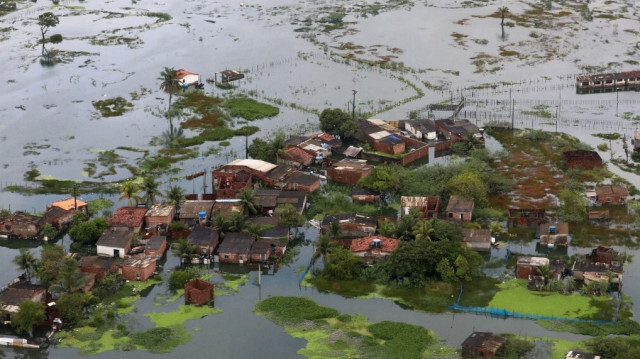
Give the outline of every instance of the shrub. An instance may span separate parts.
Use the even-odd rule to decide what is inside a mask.
[[[331,318],[338,316],[338,311],[334,309],[323,307],[306,298],[298,297],[290,297],[274,296],[257,303],[256,310],[267,315],[273,321],[281,324],[285,323],[296,324],[306,320],[313,320]]]
[[[174,270],[171,274],[169,280],[169,286],[170,290],[175,291],[179,289],[183,289],[185,284],[191,280],[199,276],[199,272],[197,268],[189,267],[183,270]]]
[[[48,42],[53,43],[58,43],[62,42],[63,38],[61,34],[55,34],[51,36],[50,36],[48,40]]]

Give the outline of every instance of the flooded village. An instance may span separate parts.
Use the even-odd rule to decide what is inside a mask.
[[[288,2],[148,2],[118,0],[97,5],[80,0],[0,1],[0,58],[9,70],[0,84],[0,264],[0,357],[33,358],[216,356],[228,358],[280,357],[443,358],[638,358],[640,327],[638,275],[640,124],[637,3],[630,1],[488,1]]]

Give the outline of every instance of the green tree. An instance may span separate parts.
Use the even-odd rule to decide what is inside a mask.
[[[331,239],[327,235],[321,234],[317,240],[315,244],[315,251],[312,257],[312,263],[316,264],[315,263],[319,258],[323,257],[323,262],[326,268],[328,261],[327,255],[336,247]]]
[[[371,172],[369,176],[361,178],[358,182],[358,186],[372,190],[381,194],[381,201],[383,205],[386,205],[389,196],[393,195],[399,192],[400,188],[400,181],[395,167],[387,166],[376,166]]]
[[[344,111],[338,108],[332,109],[324,109],[319,116],[320,126],[321,130],[330,134],[339,136],[344,139],[344,138],[353,137],[357,132],[357,125],[351,115]]]
[[[69,231],[69,235],[73,242],[79,245],[91,245],[95,244],[109,226],[108,222],[102,218],[95,218],[88,221],[78,223],[72,226]]]
[[[200,277],[200,271],[195,267],[186,267],[188,268],[174,270],[171,274],[168,282],[170,290],[175,291],[179,289],[183,289],[185,284],[191,280]]]
[[[43,47],[46,40],[46,34],[51,27],[56,27],[59,23],[59,19],[56,15],[51,12],[46,12],[38,16],[38,24],[40,28],[42,36]]]
[[[458,196],[474,200],[475,206],[478,207],[484,207],[488,205],[487,195],[488,189],[485,183],[476,172],[464,172],[451,178],[446,184],[446,189],[451,193]]]
[[[433,222],[430,220],[419,220],[414,227],[412,234],[416,240],[424,240],[431,241],[435,231],[433,227]]]
[[[455,269],[452,267],[447,258],[443,258],[438,264],[436,268],[436,270],[439,274],[443,281],[450,282],[456,282],[458,281],[458,277],[456,276]]]
[[[118,200],[121,201],[126,199],[129,207],[133,206],[133,201],[136,205],[141,200],[138,194],[140,188],[138,184],[133,181],[126,181],[120,185],[120,189],[121,195]]]
[[[277,206],[274,213],[279,219],[279,225],[288,227],[290,233],[292,226],[295,230],[294,237],[297,236],[298,231],[298,227],[304,225],[305,221],[304,216],[300,214],[292,204],[286,203],[288,204],[282,204]]]
[[[461,254],[459,254],[456,259],[454,263],[456,270],[456,275],[460,281],[471,281],[472,277],[473,269],[469,264],[466,258]]]
[[[83,308],[89,301],[91,297],[91,293],[73,293],[71,294],[63,294],[56,301],[56,305],[64,322],[70,324],[77,324],[83,319]],[[113,294],[114,292],[109,293]]]
[[[559,196],[560,206],[559,210],[561,219],[563,221],[576,223],[580,223],[584,221],[587,215],[586,200],[583,194],[577,191],[566,189],[561,189]]]
[[[378,227],[378,233],[382,236],[394,238],[396,238],[397,234],[397,229],[395,223],[392,221],[387,219],[381,222],[380,223]]]
[[[69,294],[78,292],[88,283],[88,277],[83,273],[80,270],[78,262],[74,258],[68,257],[64,257],[60,263],[60,267],[57,280],[50,286],[50,291],[53,293],[62,293]]]
[[[97,298],[104,299],[117,292],[121,289],[125,282],[121,273],[110,273],[103,277],[96,285],[92,290],[92,292]]]
[[[46,245],[42,247],[39,264],[37,268],[36,274],[39,279],[41,284],[48,286],[57,279],[59,270],[60,263],[64,257],[64,251],[62,246],[56,245]]]
[[[28,280],[30,280],[32,274],[35,270],[37,262],[36,257],[26,248],[19,248],[19,254],[15,256],[12,260],[13,264],[17,265],[19,269],[23,271]]]
[[[181,259],[181,263],[191,263],[191,259],[198,257],[197,251],[197,247],[189,243],[187,239],[183,238],[173,243],[171,247],[173,252],[175,256],[179,257]]]
[[[498,9],[498,10],[501,16],[501,26],[504,32],[504,23],[505,15],[509,12],[509,8],[505,6],[503,6]]]
[[[419,211],[415,209],[411,209],[408,214],[401,216],[398,222],[396,229],[396,233],[399,239],[406,240],[410,240],[414,239],[414,234],[413,232],[420,220],[420,215]]]
[[[252,189],[248,188],[244,188],[238,193],[236,197],[240,200],[240,205],[241,213],[246,217],[257,214],[258,212],[258,205]]]
[[[34,302],[29,300],[25,300],[21,302],[20,301],[18,311],[11,317],[11,325],[15,328],[18,333],[27,333],[30,337],[33,336],[33,328],[40,322],[46,319],[44,307],[44,304],[40,302]]]
[[[234,232],[242,232],[246,227],[247,223],[247,219],[242,213],[238,212],[233,212],[230,217],[229,224],[229,231]]]
[[[144,193],[142,199],[145,203],[147,207],[149,207],[156,203],[156,198],[160,193],[158,188],[159,184],[154,177],[148,176],[150,177],[145,177],[142,184],[141,189]]]
[[[168,107],[170,110],[171,106],[172,96],[178,93],[182,88],[182,87],[177,78],[177,73],[175,69],[167,67],[161,72],[159,79],[161,81],[160,85],[160,89],[164,92],[169,95],[169,102]]]
[[[354,255],[348,250],[342,247],[334,247],[331,251],[327,252],[323,274],[328,277],[343,280],[352,280],[358,278],[362,270],[362,262],[360,258]]]
[[[184,203],[185,199],[185,194],[184,190],[180,186],[174,185],[169,187],[165,194],[165,196],[168,200],[170,204],[175,206],[177,211],[179,211],[182,204]]]
[[[271,140],[265,140],[260,138],[256,138],[252,141],[251,145],[248,146],[247,151],[248,155],[252,158],[261,160],[272,163],[277,163],[277,158],[278,152],[284,148],[286,144],[286,135],[282,132],[277,132]]]

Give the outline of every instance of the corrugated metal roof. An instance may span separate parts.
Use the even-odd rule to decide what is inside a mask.
[[[375,140],[376,140],[390,136],[392,134],[385,130],[382,131],[380,131],[373,133],[369,134],[369,136]]]
[[[266,173],[278,166],[276,165],[265,161],[253,159],[238,159],[233,161],[228,164],[230,166],[244,166],[260,172]]]

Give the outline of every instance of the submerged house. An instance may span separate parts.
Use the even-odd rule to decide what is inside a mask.
[[[569,224],[565,222],[561,223],[546,223],[540,224],[537,228],[537,237],[540,238],[540,244],[545,245],[549,247],[560,246],[568,247],[569,241]]]
[[[467,247],[480,252],[490,252],[492,243],[491,230],[489,229],[477,229],[463,229],[464,238],[463,240]]]
[[[41,217],[35,216],[25,212],[18,211],[6,217],[0,219],[0,234],[6,235],[10,237],[15,237],[33,239],[37,238],[44,225],[44,219]]]
[[[538,268],[545,266],[549,266],[550,263],[549,258],[543,257],[520,256],[517,258],[516,269],[516,278],[521,279],[529,279],[530,276],[538,275],[539,271]]]
[[[628,202],[629,192],[626,186],[620,185],[607,185],[603,186],[599,186],[595,188],[595,202],[600,205],[624,205]]]
[[[473,210],[474,210],[474,201],[469,199],[462,198],[455,195],[451,195],[448,203],[446,209],[446,219],[450,221],[459,222],[471,222]]]
[[[249,261],[249,252],[254,241],[254,239],[252,235],[248,233],[242,233],[230,232],[225,234],[224,240],[222,242],[219,246],[218,251],[219,259],[220,263],[235,263],[242,264]]]
[[[189,244],[196,246],[198,249],[199,254],[208,256],[210,257],[215,251],[219,243],[219,233],[218,229],[199,225],[195,225],[187,239]]]
[[[524,208],[509,208],[508,211],[508,225],[511,227],[537,227],[541,224],[546,222],[546,209]]]
[[[333,225],[339,229],[338,236],[343,237],[366,237],[374,235],[377,228],[377,223],[376,218],[354,213],[348,214],[325,215],[321,224],[321,229],[323,233],[331,233]]]
[[[122,275],[123,279],[131,281],[145,281],[152,276],[156,269],[156,259],[154,258],[144,257],[146,258],[132,258],[126,261],[122,266]]]
[[[473,332],[462,344],[462,356],[466,358],[490,358],[494,357],[500,348],[506,341],[506,339],[502,337],[489,332]]]
[[[331,181],[353,185],[356,185],[361,178],[369,176],[373,168],[374,167],[368,165],[366,160],[346,158],[333,164],[327,168],[327,176]]]
[[[111,227],[105,231],[96,243],[97,253],[100,256],[117,257],[124,258],[130,252],[133,243],[134,231],[129,227]]]
[[[182,205],[180,211],[179,217],[180,221],[192,226],[197,224],[202,225],[208,223],[211,217],[212,211],[215,201],[211,200],[186,200]]]
[[[20,303],[23,301],[28,300],[34,302],[43,302],[46,300],[47,292],[47,287],[42,285],[35,284],[25,281],[18,281],[9,285],[0,291],[0,318],[2,318],[2,312],[8,313],[9,316],[18,312]],[[7,317],[2,319],[8,320],[10,318]]]
[[[563,158],[564,164],[567,169],[578,168],[590,169],[603,166],[603,162],[601,158],[597,151],[581,150],[575,150],[573,151],[567,151],[563,152]]]
[[[95,256],[84,256],[80,258],[79,263],[80,271],[84,273],[93,274],[98,281],[108,274],[118,272],[120,268],[120,265],[122,260],[117,257]]]
[[[195,278],[185,284],[184,288],[184,292],[185,304],[189,304],[202,305],[206,304],[214,300],[214,289],[213,284],[198,278]]]

